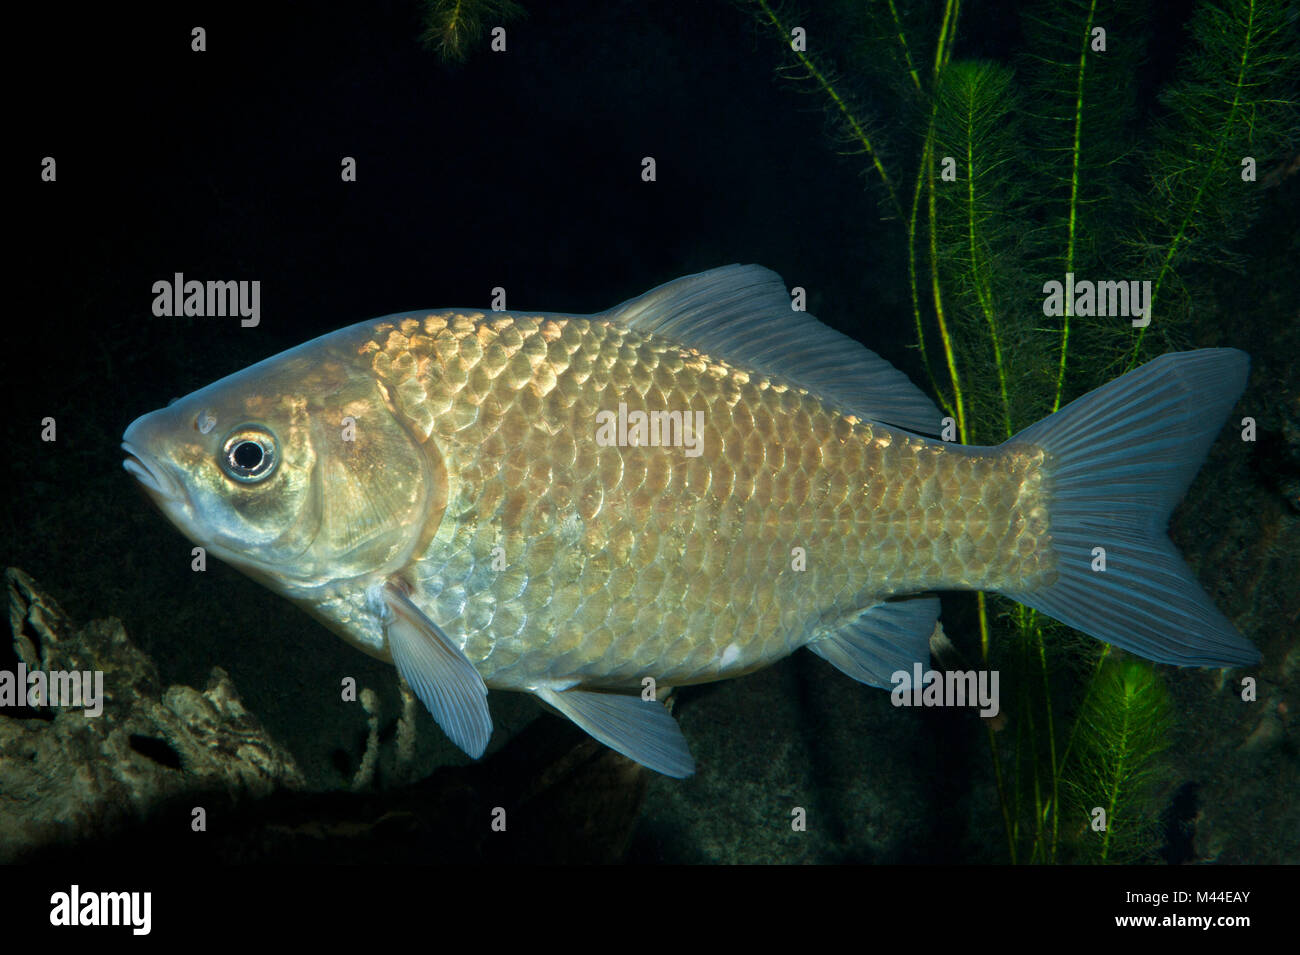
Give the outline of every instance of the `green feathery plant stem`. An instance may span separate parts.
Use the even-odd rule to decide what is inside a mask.
[[[1158,756],[1168,746],[1172,712],[1167,690],[1151,664],[1132,658],[1108,661],[1099,669],[1098,678],[1079,711],[1081,731],[1070,778],[1075,818],[1091,818],[1103,810],[1105,827],[1100,830],[1100,839],[1082,843],[1084,857],[1105,863],[1118,854],[1121,862],[1139,858],[1158,847],[1157,823],[1152,786],[1160,771]]]
[[[876,149],[861,122],[832,82],[829,75],[818,67],[811,56],[790,44],[791,32],[768,0],[754,0],[763,15],[776,32],[784,38],[806,75],[816,83],[834,106],[850,132],[874,168],[887,192],[891,203],[901,217],[902,211],[895,190]]]
[[[919,74],[912,60],[906,38],[894,0],[887,0],[887,4],[895,32],[908,73],[917,92],[922,92],[923,88]]]
[[[933,136],[938,104],[936,99],[926,139],[926,148],[923,152],[923,177],[926,185],[929,226],[929,245],[933,304],[953,393],[953,404],[957,414],[957,428],[963,444],[969,440],[966,418],[966,410],[953,342],[945,318],[936,241],[936,213]],[[956,25],[960,10],[960,0],[945,0],[943,16],[935,51],[932,75],[932,87],[936,89],[950,60],[956,37]],[[914,231],[909,237],[909,244],[914,243],[916,239]]]
[[[421,35],[422,44],[435,52],[445,63],[460,63],[467,59],[471,50],[482,36],[485,27],[502,25],[523,15],[525,10],[512,0],[423,0],[424,29]]]
[[[915,314],[921,315],[915,278],[916,248],[917,243],[916,212],[922,188],[926,199],[931,296],[950,385],[952,398],[945,407],[955,419],[958,434],[963,444],[969,441],[966,402],[957,365],[957,357],[945,314],[943,294],[940,278],[935,224],[937,219],[934,160],[934,142],[935,120],[939,106],[936,99],[932,107],[921,159],[908,234],[909,270],[911,277]],[[931,84],[936,88],[950,59],[956,36],[956,22],[960,9],[960,0],[945,0],[943,18],[935,50]],[[900,29],[899,34],[903,49],[907,49],[905,37]],[[920,332],[923,341],[923,328]]]
[[[1080,48],[1075,100],[1073,141],[1071,155],[1070,191],[1065,256],[1065,270],[1068,274],[1074,270],[1075,249],[1079,195],[1080,157],[1084,111],[1085,78],[1087,74],[1088,57],[1096,11],[1096,0],[1089,3],[1086,20],[1080,38]],[[1067,301],[1062,322],[1060,357],[1055,393],[1052,410],[1059,410],[1064,390],[1072,304]]]
[[[1240,236],[1258,201],[1258,190],[1241,180],[1241,160],[1247,156],[1266,162],[1280,137],[1295,136],[1295,34],[1297,27],[1294,7],[1269,0],[1206,3],[1196,11],[1189,26],[1196,50],[1186,61],[1178,80],[1164,95],[1170,112],[1147,161],[1153,171],[1151,201],[1146,208],[1157,243],[1146,245],[1147,264],[1158,260],[1152,285],[1151,316],[1166,284],[1179,281],[1179,266],[1232,258],[1227,243]],[[1154,322],[1136,334],[1127,367],[1140,363],[1143,343]]]

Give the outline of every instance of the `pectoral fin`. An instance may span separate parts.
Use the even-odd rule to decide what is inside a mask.
[[[450,739],[470,757],[481,758],[492,733],[492,722],[486,699],[487,688],[478,672],[451,639],[414,604],[400,586],[390,581],[383,586],[383,598],[391,614],[386,629],[393,660],[398,670]]]
[[[566,716],[594,738],[627,757],[651,769],[669,776],[680,778],[694,774],[694,761],[679,727],[662,703],[645,701],[642,697],[573,689],[558,691],[543,687],[536,691],[538,696]]]

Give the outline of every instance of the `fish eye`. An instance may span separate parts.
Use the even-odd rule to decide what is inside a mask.
[[[220,459],[222,470],[233,480],[247,484],[257,483],[269,477],[275,469],[277,462],[277,444],[274,436],[266,429],[250,425],[244,425],[234,430],[223,443]]]

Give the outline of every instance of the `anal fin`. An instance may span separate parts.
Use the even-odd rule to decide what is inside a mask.
[[[694,774],[694,761],[679,726],[662,703],[643,700],[640,696],[573,689],[558,691],[543,687],[535,691],[537,695],[597,740],[636,762],[665,775],[681,778]]]
[[[864,684],[886,688],[893,687],[892,674],[901,670],[910,674],[914,663],[919,662],[928,667],[930,657],[929,644],[940,610],[938,597],[891,600],[866,609],[848,622],[806,644],[807,648],[825,659],[848,676]]]

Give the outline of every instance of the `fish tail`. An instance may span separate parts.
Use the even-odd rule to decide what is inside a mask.
[[[1153,661],[1178,665],[1223,667],[1256,664],[1262,656],[1213,605],[1165,533],[1170,513],[1187,489],[1246,383],[1249,357],[1236,349],[1206,349],[1166,354],[1088,394],[1019,433],[1009,443],[1035,444],[1048,453],[1050,535],[1057,560],[1057,576],[1052,583],[1020,592],[1002,591],[1008,596],[1088,634]]]

